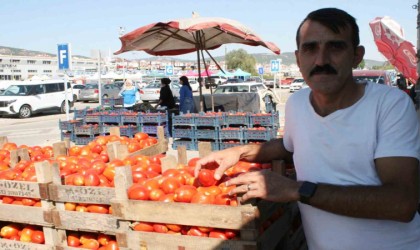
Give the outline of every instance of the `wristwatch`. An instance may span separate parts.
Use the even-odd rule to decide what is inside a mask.
[[[300,196],[299,201],[305,204],[309,204],[309,200],[315,193],[318,186],[316,183],[313,183],[308,181],[304,181],[298,191],[299,195]]]

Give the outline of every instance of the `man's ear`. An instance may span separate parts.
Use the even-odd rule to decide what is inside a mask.
[[[353,68],[357,68],[357,67],[361,62],[363,59],[365,53],[365,49],[364,46],[358,46],[355,51],[355,55],[353,63]]]
[[[298,67],[300,68],[300,64],[299,55],[298,57],[299,51],[297,50],[295,50],[295,56]]]

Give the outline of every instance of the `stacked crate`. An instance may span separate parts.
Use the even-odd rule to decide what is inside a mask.
[[[59,120],[59,127],[60,131],[61,141],[64,141],[64,139],[69,139],[70,141],[74,141],[75,134],[74,132],[76,127],[82,125],[83,123],[83,119],[73,119],[75,120],[63,121]]]
[[[244,129],[250,126],[249,121],[250,112],[231,112],[225,112],[225,126],[221,129],[220,134],[220,150],[236,146],[245,144],[246,142],[244,138]]]
[[[195,134],[197,149],[199,142],[210,142],[212,150],[220,150],[220,132],[223,126],[225,126],[225,118],[223,112],[201,112],[195,115]]]
[[[150,135],[155,136],[157,135],[157,127],[161,125],[164,129],[165,133],[165,135],[169,135],[168,127],[168,119],[167,112],[159,112],[155,113],[149,112],[139,112],[138,114],[140,117],[140,129],[139,131],[146,133]]]
[[[41,203],[41,207],[35,206],[29,206],[10,204],[6,204],[0,203],[0,220],[3,227],[4,224],[17,223],[24,225],[32,225],[41,226],[45,239],[45,244],[38,244],[26,242],[7,240],[9,239],[0,239],[0,249],[16,249],[53,250],[55,247],[57,236],[52,217],[53,204],[50,201],[48,191],[48,185],[51,181],[51,173],[49,168],[45,167],[46,162],[35,163],[35,167],[37,182],[9,180],[0,180],[1,194],[3,196],[8,196],[35,199],[40,199]],[[27,158],[29,159],[29,156],[26,151]]]
[[[172,146],[174,150],[180,146],[185,146],[187,150],[197,150],[196,144],[195,131],[195,115],[190,113],[178,115],[172,114],[172,133],[173,141]]]

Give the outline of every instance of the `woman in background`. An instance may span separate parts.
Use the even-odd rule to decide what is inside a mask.
[[[122,96],[124,101],[124,108],[131,110],[135,104],[139,101],[139,94],[137,89],[134,85],[132,81],[129,79],[127,79],[124,84],[122,90],[120,91],[119,96]]]
[[[171,81],[169,78],[162,78],[161,81],[161,87],[159,100],[157,106],[166,107],[166,109],[173,109],[175,106],[175,101],[172,92],[169,85]]]
[[[188,78],[186,76],[182,76],[181,78],[180,76],[180,82],[182,85],[181,89],[180,90],[180,112],[185,113],[183,114],[190,112],[194,112],[194,106],[192,90],[191,86],[190,86]]]

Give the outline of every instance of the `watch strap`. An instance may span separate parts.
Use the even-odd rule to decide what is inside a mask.
[[[299,189],[300,203],[301,202],[305,204],[309,204],[309,202],[310,198],[314,195],[317,189],[318,185],[315,183],[310,182],[308,181],[304,181]]]

